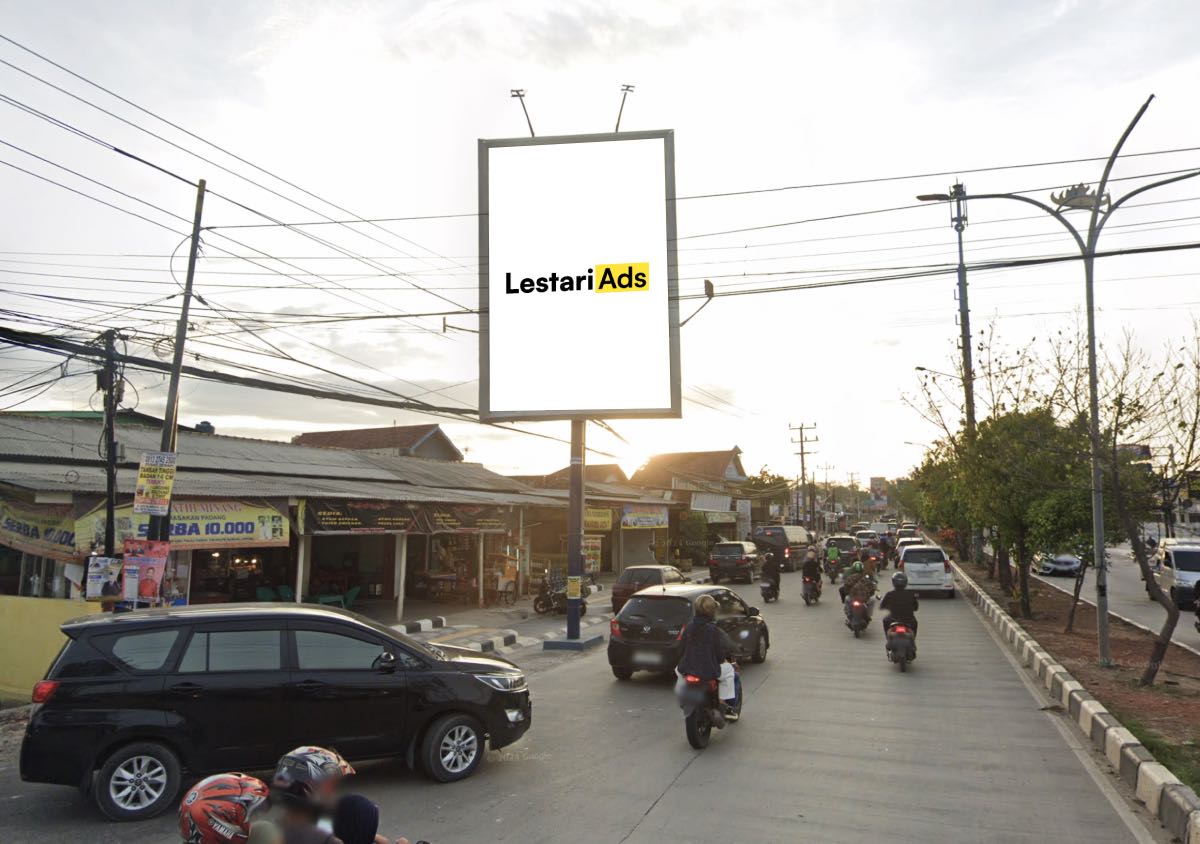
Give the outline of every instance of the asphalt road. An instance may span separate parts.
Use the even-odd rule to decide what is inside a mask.
[[[1131,558],[1128,545],[1109,548],[1109,605],[1110,611],[1157,631],[1165,620],[1165,612],[1161,606],[1148,598],[1137,563]],[[1200,651],[1200,635],[1195,626],[1196,616],[1193,611],[1184,609],[1181,614],[1172,640]],[[1089,570],[1085,576],[1085,583],[1081,597],[1090,602],[1095,601],[1094,571]],[[1067,577],[1046,577],[1045,582],[1070,592],[1074,586],[1074,579]]]
[[[931,842],[1126,842],[1147,839],[1121,796],[1098,782],[1062,733],[1062,714],[1041,709],[1046,699],[1034,695],[965,600],[930,599],[922,604],[919,658],[907,675],[887,664],[877,623],[860,641],[848,634],[833,603],[805,609],[796,596],[797,578],[784,576],[784,602],[765,608],[774,641],[766,664],[744,668],[746,699],[743,721],[715,734],[708,750],[691,750],[668,681],[641,674],[625,684],[611,678],[603,649],[567,658],[528,654],[534,700],[533,730],[518,744],[492,755],[472,779],[438,786],[392,761],[360,765],[352,786],[381,804],[386,833],[435,842],[683,842],[710,841]],[[171,816],[135,825],[109,825],[71,789],[20,784],[12,758],[4,758],[0,770],[0,839],[6,844],[53,841],[166,842],[176,840]]]

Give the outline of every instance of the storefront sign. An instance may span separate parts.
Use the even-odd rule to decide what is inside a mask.
[[[706,519],[708,523],[736,523],[738,515],[735,511],[695,511],[701,513]]]
[[[698,511],[714,511],[721,512],[730,510],[732,505],[732,496],[707,492],[693,492],[691,498],[691,509]]]
[[[608,508],[586,508],[584,515],[584,530],[595,532],[607,532],[612,530],[612,510]]]
[[[621,526],[626,529],[645,529],[664,528],[668,527],[668,508],[664,505],[636,504],[624,504]]]
[[[601,568],[602,546],[604,536],[583,536],[583,542],[584,572],[589,573],[598,573]]]
[[[170,510],[170,501],[176,473],[176,454],[172,452],[145,452],[140,463],[133,506],[133,513],[160,516],[166,516]]]
[[[306,535],[328,533],[371,533],[394,532],[423,533],[502,532],[508,529],[507,513],[495,505],[431,504],[339,499],[306,499],[301,504],[301,532]]]
[[[289,522],[284,512],[264,501],[220,500],[176,500],[171,509],[170,541],[173,551],[235,546],[241,548],[285,546],[289,545]],[[76,521],[75,540],[79,554],[88,554],[103,544],[105,513],[103,503]],[[115,527],[117,542],[148,537],[150,515],[133,513],[132,505],[126,504],[116,508]]]
[[[163,541],[129,539],[124,542],[124,585],[123,594],[124,600],[152,604],[160,604],[161,585],[170,549],[170,543]]]
[[[86,600],[97,601],[105,600],[116,601],[121,595],[121,561],[115,558],[99,557],[99,556],[88,558],[85,593]]]
[[[9,500],[0,500],[0,543],[24,552],[64,560],[76,557],[75,544],[75,528],[70,505],[30,505]]]

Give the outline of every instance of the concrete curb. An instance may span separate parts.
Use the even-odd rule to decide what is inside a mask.
[[[1200,844],[1200,797],[1155,760],[1152,754],[1064,668],[1060,665],[959,566],[952,563],[961,591],[974,602],[1025,667],[1062,706],[1078,729],[1106,758],[1123,781],[1135,791],[1137,797],[1160,822],[1168,832],[1187,844]]]
[[[436,617],[405,622],[391,626],[395,629],[408,634],[420,632],[428,632],[436,629],[440,629],[447,626],[445,617]]]

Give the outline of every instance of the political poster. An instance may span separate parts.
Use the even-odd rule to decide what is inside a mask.
[[[172,452],[145,452],[140,463],[133,506],[133,513],[155,516],[167,516],[170,510],[170,501],[176,473],[176,454]]]
[[[595,535],[583,536],[584,573],[599,573],[601,566],[603,536]]]
[[[150,540],[126,540],[124,544],[124,576],[125,580],[123,594],[125,600],[154,605],[161,602],[161,587],[170,548],[169,542]]]
[[[122,565],[121,560],[114,558],[96,556],[88,558],[85,591],[85,598],[90,601],[117,601],[122,595],[121,579]]]

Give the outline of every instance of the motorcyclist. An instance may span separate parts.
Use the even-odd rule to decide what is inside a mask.
[[[918,623],[915,615],[920,606],[916,594],[907,590],[908,579],[906,574],[902,571],[896,571],[892,577],[893,591],[884,595],[880,603],[880,609],[885,612],[882,622],[885,635],[891,623],[896,622],[903,622],[911,628],[915,639]]]
[[[778,599],[780,593],[781,577],[781,567],[775,552],[768,552],[765,556],[762,572],[764,579],[772,583]]]
[[[802,577],[806,579],[810,579],[814,582],[816,591],[819,596],[822,588],[821,565],[817,557],[815,549],[810,546],[809,551],[802,565]]]
[[[285,844],[333,844],[339,840],[319,825],[323,819],[331,815],[335,806],[337,787],[344,777],[355,773],[353,767],[334,751],[314,746],[301,746],[281,757],[272,778],[271,791],[272,800],[283,807],[279,823],[283,831]]]
[[[865,603],[875,594],[875,581],[866,572],[862,563],[856,561],[851,567],[842,584],[839,588],[839,593],[843,601],[850,597]]]
[[[831,578],[840,568],[842,552],[839,546],[831,541],[827,546],[825,554],[826,560],[831,573]]]
[[[705,682],[719,680],[719,695],[725,706],[712,710],[713,723],[722,727],[727,720],[737,720],[733,705],[736,701],[735,671],[729,661],[736,652],[736,646],[727,633],[715,624],[715,617],[718,610],[717,601],[709,594],[698,596],[694,603],[694,616],[683,632],[684,650],[676,669],[677,676],[695,675]]]
[[[239,773],[226,773],[212,776],[202,780],[188,790],[179,807],[178,824],[182,841],[186,844],[227,844],[238,839],[245,841],[249,835],[251,820],[255,812],[269,804],[269,788],[261,780]]]

